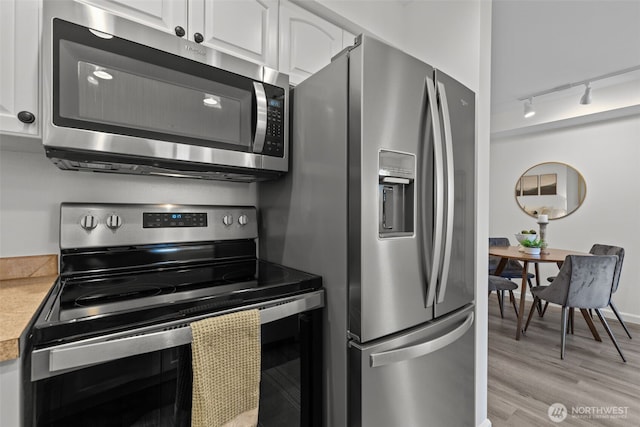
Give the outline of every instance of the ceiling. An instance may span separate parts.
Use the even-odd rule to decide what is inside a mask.
[[[519,98],[566,84],[577,82],[623,69],[640,65],[640,0],[492,0],[492,113],[513,107]],[[639,71],[632,74],[640,76]]]

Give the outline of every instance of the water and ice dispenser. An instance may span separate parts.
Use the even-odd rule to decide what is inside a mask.
[[[414,230],[415,176],[416,168],[415,155],[385,150],[380,150],[379,156],[379,237],[383,238],[413,235]]]

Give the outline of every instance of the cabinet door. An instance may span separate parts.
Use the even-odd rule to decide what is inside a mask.
[[[175,26],[181,26],[187,32],[187,0],[83,0],[75,0],[77,1],[99,7],[119,15],[169,33],[175,34]]]
[[[0,52],[2,52],[2,61],[0,61],[0,131],[38,137],[40,128],[39,121],[39,111],[38,96],[39,92],[38,67],[38,58],[40,34],[39,15],[40,0],[0,0]],[[33,114],[35,121],[31,123],[25,123],[18,118],[18,114],[22,111]],[[28,122],[29,117],[23,113],[20,118]]]
[[[280,7],[280,53],[279,70],[290,75],[290,83],[295,84],[299,83],[331,62],[331,57],[341,51],[343,44],[343,30],[329,22],[322,19],[290,3],[282,1]]]
[[[202,44],[247,60],[274,68],[278,66],[277,38],[278,28],[278,0],[191,0],[189,4],[189,38],[194,40],[197,32],[203,36]]]

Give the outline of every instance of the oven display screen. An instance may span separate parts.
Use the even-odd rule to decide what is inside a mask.
[[[186,227],[207,227],[207,214],[205,213],[168,212],[158,213],[149,213],[145,212],[143,215],[143,228],[163,228]]]

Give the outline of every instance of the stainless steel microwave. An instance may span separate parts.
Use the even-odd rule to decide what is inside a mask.
[[[288,124],[289,76],[263,66],[251,63],[168,33],[126,19],[94,6],[65,0],[43,2],[43,142],[46,154],[60,169],[245,181],[252,181],[276,178],[288,170]]]

